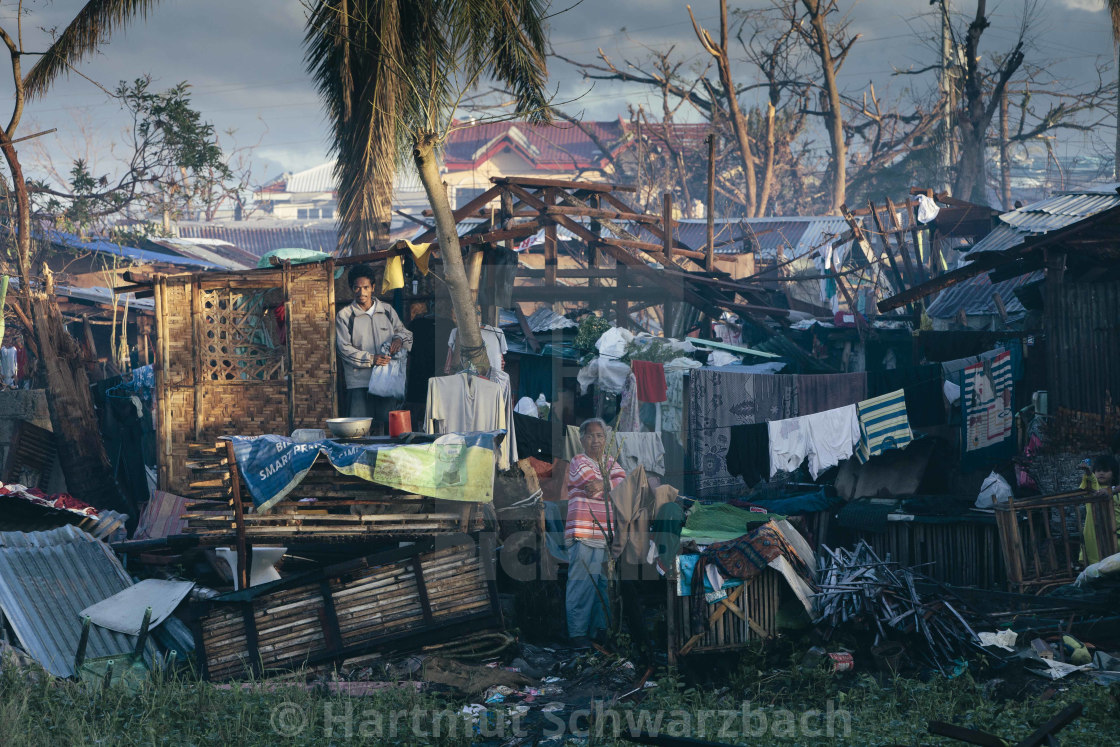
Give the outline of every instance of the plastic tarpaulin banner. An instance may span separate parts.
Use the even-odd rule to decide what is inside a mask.
[[[242,482],[250,494],[258,513],[267,511],[284,498],[301,482],[320,455],[324,455],[338,472],[403,491],[437,499],[489,503],[493,497],[495,450],[505,431],[486,432],[446,434],[427,444],[388,445],[344,444],[329,440],[301,444],[282,436],[230,437]]]

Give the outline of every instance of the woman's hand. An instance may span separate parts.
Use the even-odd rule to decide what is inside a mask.
[[[373,366],[384,366],[388,365],[391,361],[391,357],[388,355],[378,355],[374,357]]]
[[[588,482],[587,487],[589,495],[601,494],[603,491],[604,484],[602,480],[592,480]]]

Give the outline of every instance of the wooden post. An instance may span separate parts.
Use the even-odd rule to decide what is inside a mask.
[[[225,443],[226,447],[226,453],[231,480],[231,496],[236,525],[236,550],[238,566],[237,570],[239,589],[249,589],[249,555],[245,529],[244,513],[241,499],[240,478],[235,455],[233,443],[227,440]]]
[[[715,155],[715,139],[713,134],[707,135],[708,153],[707,192],[706,216],[707,220],[707,240],[705,252],[705,270],[709,272],[714,271],[714,191],[715,169],[714,161]]]
[[[675,592],[676,588],[676,572],[674,563],[674,567],[669,569],[663,580],[666,586],[666,599],[667,607],[666,616],[667,642],[667,662],[670,669],[677,669],[677,650],[678,624],[676,612],[677,596]]]
[[[558,260],[557,255],[558,242],[557,233],[557,228],[555,223],[548,223],[545,229],[545,283],[546,287],[555,287]],[[553,310],[558,312],[561,303],[557,302],[552,304]]]
[[[326,395],[330,397],[331,401],[330,411],[334,417],[339,415],[337,366],[336,329],[334,322],[336,314],[335,281],[335,267],[333,258],[325,261],[326,279],[327,307],[329,335],[328,345],[329,349],[330,380],[331,384]]]
[[[902,276],[895,258],[892,246],[877,209],[873,202],[869,198],[868,206],[872,216],[876,231],[878,232],[892,272],[892,277],[897,283],[896,293],[906,289],[907,285]],[[909,309],[913,314],[913,308]]]
[[[191,303],[192,337],[193,343],[191,351],[194,399],[193,407],[194,437],[195,441],[201,440],[203,404],[203,378],[201,367],[203,333],[202,328],[202,307],[200,281],[196,279],[191,281]]]
[[[284,261],[282,268],[282,281],[283,303],[285,314],[284,328],[286,344],[285,349],[288,408],[288,430],[289,436],[296,428],[295,410],[295,379],[293,355],[292,321],[291,284],[292,276],[290,261]],[[198,356],[202,351],[196,350]]]
[[[663,262],[667,268],[672,264],[673,234],[672,203],[672,195],[669,191],[662,194],[662,239],[664,255]]]
[[[616,297],[617,318],[616,323],[620,328],[627,329],[630,325],[629,312],[627,271],[625,265],[618,265]]]
[[[664,254],[663,261],[666,267],[672,266],[673,232],[672,207],[672,196],[671,192],[664,192],[662,200],[662,238]],[[671,337],[672,323],[672,300],[667,300],[662,306],[662,334],[665,339]]]
[[[924,283],[924,269],[919,259],[912,263],[906,241],[905,232],[897,216],[897,209],[892,200],[888,197],[886,201],[888,209],[888,219],[892,228],[892,233],[896,236],[901,254],[908,273],[911,277],[914,284]]]

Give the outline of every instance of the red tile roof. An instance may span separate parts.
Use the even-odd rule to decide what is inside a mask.
[[[513,151],[541,170],[567,171],[576,169],[601,168],[608,164],[608,159],[591,137],[581,127],[561,120],[548,125],[513,121],[474,123],[458,122],[446,140],[443,153],[445,166],[448,171],[468,170],[477,167],[505,150]],[[643,138],[655,141],[671,137],[676,147],[699,148],[710,129],[706,124],[674,124],[667,127],[660,123],[648,123],[643,126]],[[591,131],[615,156],[634,142],[634,126],[621,120],[600,122],[584,122],[582,127]]]

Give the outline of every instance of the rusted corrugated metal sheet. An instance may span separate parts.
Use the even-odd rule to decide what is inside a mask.
[[[181,238],[191,238],[220,239],[254,255],[258,258],[270,251],[283,248],[301,248],[333,254],[338,245],[338,228],[329,228],[301,226],[279,227],[253,227],[249,224],[234,226],[180,223],[178,229]]]
[[[67,526],[43,532],[0,532],[0,607],[14,630],[21,646],[51,674],[64,677],[72,676],[74,661],[82,628],[79,613],[88,606],[107,598],[132,585],[131,580],[109,547],[75,526]],[[133,650],[134,642],[129,636],[92,626],[85,658],[90,659],[128,654]]]
[[[988,236],[976,243],[967,258],[974,259],[980,254],[1003,251],[1021,245],[1029,238],[1061,229],[1094,215],[1120,206],[1120,195],[1116,191],[1116,184],[1110,184],[1058,195],[1027,205],[999,216],[999,223]]]
[[[929,316],[935,318],[952,319],[962,310],[969,316],[990,316],[999,314],[993,295],[998,293],[1010,318],[1020,315],[1026,311],[1014,293],[1017,288],[1042,279],[1045,274],[1041,271],[1037,271],[993,284],[987,274],[982,274],[953,286],[941,292],[927,310]]]
[[[1045,315],[1050,352],[1049,385],[1051,407],[1058,406],[1086,413],[1104,414],[1109,397],[1114,407],[1120,398],[1120,281],[1103,283],[1065,283],[1057,290],[1057,302],[1048,304]]]

